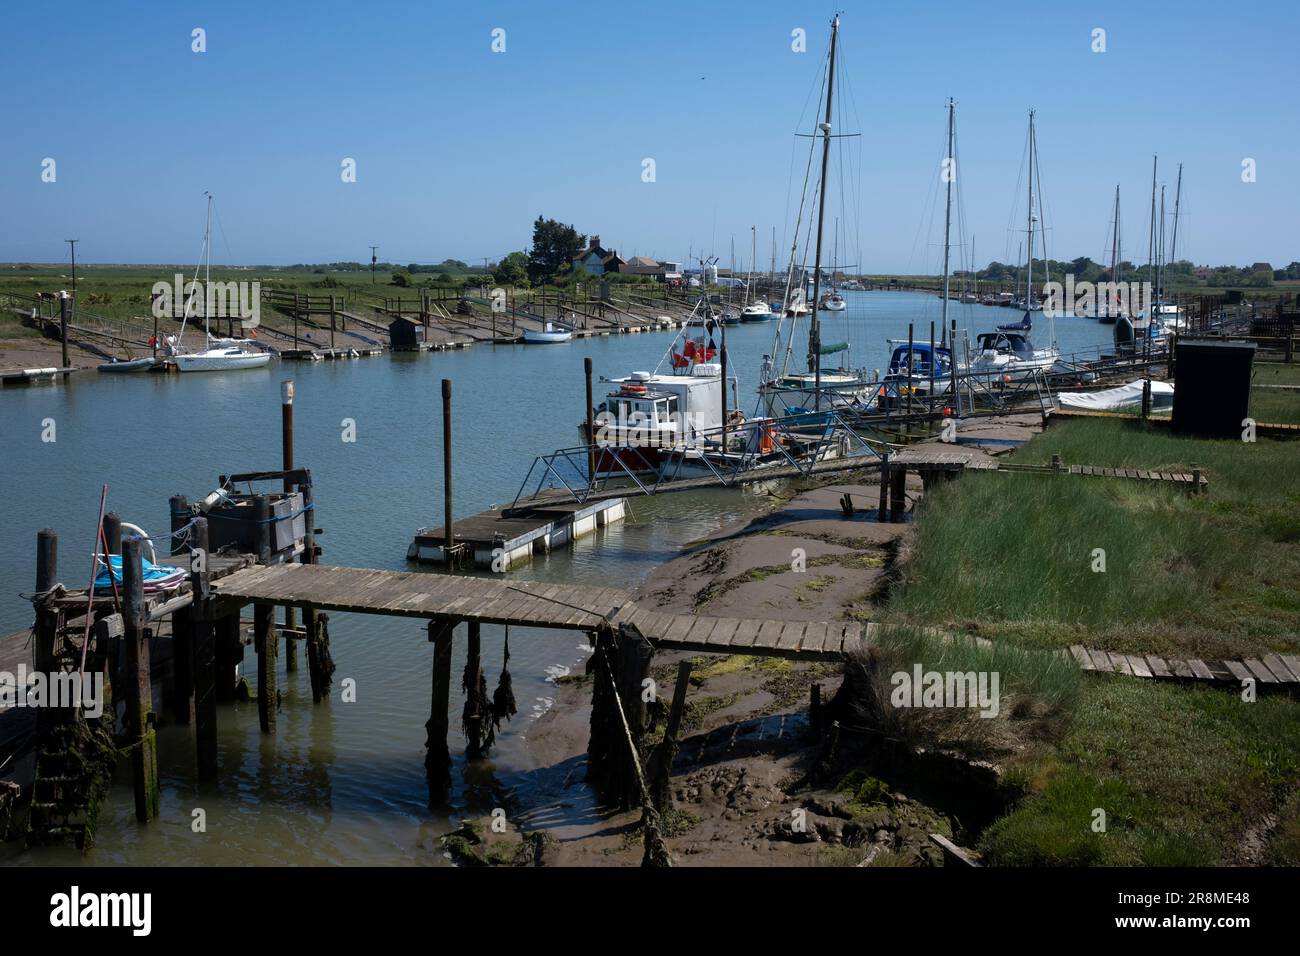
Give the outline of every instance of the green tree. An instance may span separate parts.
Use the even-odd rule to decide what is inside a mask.
[[[502,286],[518,286],[526,283],[528,279],[529,256],[526,252],[518,251],[507,254],[497,265],[493,275],[494,282]]]
[[[405,288],[412,286],[412,278],[409,272],[401,271],[396,271],[392,273],[392,284],[399,287]]]
[[[572,225],[565,225],[553,219],[546,219],[539,215],[535,221],[532,247],[527,260],[527,274],[535,285],[551,279],[562,269],[570,265],[572,259],[584,246],[587,238],[576,231]]]

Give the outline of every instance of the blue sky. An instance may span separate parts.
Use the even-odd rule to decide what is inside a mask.
[[[758,227],[760,263],[768,260],[773,226],[788,243],[793,137],[820,69],[832,6],[787,2],[611,4],[270,2],[7,3],[0,18],[7,54],[0,62],[5,144],[0,154],[0,261],[63,262],[66,238],[79,237],[78,259],[99,262],[190,262],[202,240],[204,189],[216,194],[221,227],[214,240],[213,262],[270,263],[367,259],[371,242],[391,261],[481,260],[528,246],[536,214],[559,218],[629,254],[675,259],[710,249],[727,260],[732,236],[747,260],[751,224]],[[846,217],[844,245],[871,272],[919,271],[935,263],[932,197],[942,150],[946,97],[956,96],[965,221],[980,260],[1016,258],[1020,214],[1014,206],[1029,107],[1036,108],[1051,255],[1103,257],[1114,184],[1123,184],[1125,252],[1144,260],[1151,154],[1158,153],[1171,204],[1176,163],[1184,163],[1184,207],[1178,251],[1196,262],[1282,265],[1300,257],[1299,131],[1296,122],[1298,5],[1292,2],[1037,3],[842,3],[842,67],[858,113],[861,202],[836,199],[833,214]],[[808,33],[808,53],[791,52],[791,30]],[[194,27],[206,29],[207,53],[190,51]],[[356,159],[357,182],[340,181],[341,161]],[[44,158],[57,161],[57,183],[40,181]],[[1090,51],[1095,27],[1106,29],[1106,53]],[[1257,162],[1257,182],[1240,181],[1245,157]],[[492,53],[492,29],[505,29],[506,53]],[[656,182],[641,182],[645,157],[655,159]]]

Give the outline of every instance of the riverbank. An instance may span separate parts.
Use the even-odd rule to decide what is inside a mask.
[[[910,769],[911,785],[883,780],[863,768],[858,741],[844,739],[837,753],[827,754],[826,739],[810,726],[809,702],[814,684],[825,702],[839,691],[845,668],[742,655],[693,657],[684,653],[658,653],[651,672],[657,687],[667,696],[680,660],[693,663],[680,748],[670,778],[675,807],[667,822],[667,845],[678,865],[938,865],[944,853],[931,834],[965,840],[969,811],[946,799],[935,800],[925,773]],[[874,469],[828,481],[796,483],[773,491],[770,512],[730,524],[654,570],[636,590],[637,601],[665,612],[802,621],[879,620],[913,529],[909,523],[879,523],[873,514],[880,488]],[[592,678],[577,674],[558,683],[555,704],[529,731],[530,751],[541,767],[513,821],[524,831],[545,833],[544,865],[635,865],[641,861],[640,812],[606,815],[594,803],[583,780]],[[1038,416],[1012,416],[973,423],[961,436],[975,457],[1001,455],[1040,430]],[[920,478],[910,477],[906,492],[914,503],[925,494]],[[957,768],[954,773],[980,775],[978,768]],[[854,504],[852,515],[842,507],[845,495]]]
[[[1124,653],[1223,658],[1300,652],[1300,541],[1293,515],[1300,496],[1291,444],[1223,442],[1179,437],[1129,421],[1075,421],[1056,425],[1024,446],[986,445],[1020,464],[1050,461],[1052,454],[1105,466],[1156,469],[1196,459],[1210,478],[1212,493],[1196,497],[1133,482],[973,473],[931,490],[908,484],[917,522],[881,525],[865,514],[845,515],[841,496],[870,508],[880,489],[868,476],[848,476],[818,487],[797,488],[762,516],[726,527],[652,572],[637,595],[667,610],[724,616],[744,611],[787,620],[869,620],[883,624],[876,647],[844,666],[780,663],[748,656],[694,657],[684,739],[673,769],[666,844],[678,865],[923,865],[943,862],[936,833],[993,865],[1295,865],[1300,859],[1300,705],[1292,688],[1081,672],[1065,650],[1076,642]],[[634,865],[641,861],[640,813],[607,814],[592,803],[582,782],[591,682],[580,676],[560,683],[555,708],[529,732],[541,784],[513,821],[525,831],[545,833],[544,865]],[[913,668],[999,673],[1001,710],[991,719],[893,706],[888,677]],[[813,734],[809,722],[810,690],[815,683],[842,725],[840,735]],[[659,688],[668,687],[682,654],[659,654],[651,672]],[[1017,428],[1036,433],[1032,420],[984,427]],[[1110,563],[1097,572],[1095,547]]]

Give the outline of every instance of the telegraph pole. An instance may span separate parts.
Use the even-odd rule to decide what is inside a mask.
[[[377,245],[371,245],[370,247],[372,251],[371,269],[372,277],[372,285],[375,285],[375,269],[377,261]]]
[[[76,311],[76,270],[75,245],[80,239],[69,239],[64,241],[70,245],[71,252],[72,284],[72,318],[75,323]]]

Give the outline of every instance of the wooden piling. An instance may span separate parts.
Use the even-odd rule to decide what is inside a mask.
[[[901,521],[906,510],[906,487],[907,467],[905,466],[891,468],[890,479],[890,513],[892,521]]]
[[[254,515],[257,529],[256,536],[258,562],[262,564],[269,564],[271,557],[271,508],[269,496],[265,494],[254,495]]]
[[[281,384],[282,469],[287,472],[294,468],[294,380],[284,380]],[[284,625],[286,629],[285,640],[285,665],[287,673],[297,671],[297,648],[295,639],[290,632],[297,627],[297,609],[290,604],[283,607]],[[293,491],[293,484],[287,476],[283,482],[283,491],[287,495]],[[331,349],[333,347],[334,299],[331,295]]]
[[[586,393],[586,404],[587,450],[588,479],[589,485],[594,486],[596,479],[596,461],[595,450],[596,438],[594,420],[594,406],[592,378],[593,374],[593,363],[591,357],[584,357],[584,370]]]
[[[207,562],[209,550],[209,530],[206,518],[199,517],[194,520],[190,538],[192,545],[190,569],[191,604],[187,614],[191,631],[192,690],[198,779],[205,781],[215,780],[217,775],[217,670],[216,637],[210,597],[210,573]],[[233,674],[226,674],[225,680],[233,685]]]
[[[58,613],[46,607],[42,598],[38,597],[33,657],[34,669],[39,672],[50,673],[55,669],[55,656],[58,627]],[[42,596],[57,584],[57,553],[58,535],[52,528],[40,529],[37,536],[36,575],[35,589],[37,596]]]
[[[671,808],[671,767],[678,749],[678,737],[683,718],[690,676],[693,666],[691,661],[687,659],[679,662],[674,692],[667,719],[664,738],[655,752],[651,777],[652,801],[656,810],[662,813]]]
[[[104,515],[101,526],[103,530],[103,543],[109,554],[121,554],[122,523],[120,515],[115,512],[109,512]]]
[[[452,467],[452,413],[451,406],[452,384],[450,379],[441,379],[443,434],[444,519],[444,558],[447,564],[451,566],[454,547]]]
[[[271,604],[256,603],[254,607],[254,629],[255,647],[258,658],[258,680],[257,693],[259,722],[262,733],[275,734],[278,702],[276,664],[278,644],[274,630],[275,607]]]
[[[471,760],[483,757],[482,747],[484,724],[484,716],[481,707],[470,707],[478,697],[483,678],[481,655],[481,624],[477,621],[468,621],[467,626],[467,658],[463,689],[467,699],[465,730],[467,741],[467,754]]]
[[[145,823],[159,814],[159,798],[154,714],[151,709],[152,703],[150,640],[143,587],[142,540],[134,534],[124,540],[122,567],[124,636],[128,677],[125,720],[127,740],[126,748],[131,754],[132,778],[137,819]]]
[[[886,448],[881,456],[879,499],[877,520],[882,522],[887,520],[888,506],[888,494],[890,482],[890,473],[891,469],[889,452]]]
[[[451,761],[448,746],[452,644],[455,621],[436,619],[428,622],[428,640],[433,644],[432,685],[430,716],[426,724],[426,749],[425,768],[432,803],[441,803],[451,783]]]

